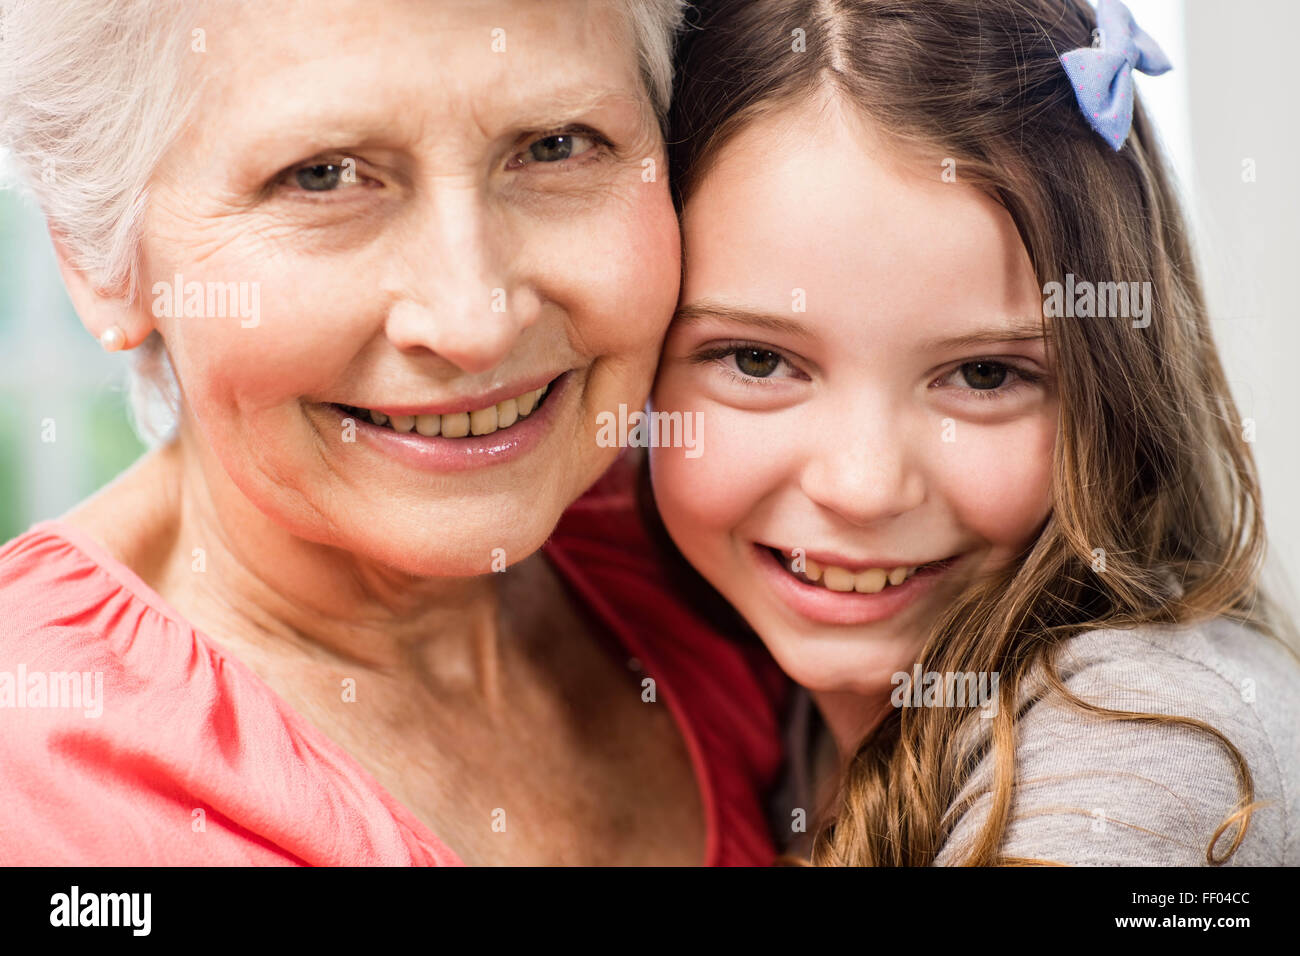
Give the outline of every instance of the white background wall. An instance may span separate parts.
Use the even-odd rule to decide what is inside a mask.
[[[1138,77],[1139,93],[1156,122],[1178,174],[1211,309],[1214,332],[1242,417],[1255,420],[1254,452],[1261,471],[1265,514],[1272,546],[1266,580],[1294,614],[1300,614],[1300,310],[1294,289],[1300,276],[1300,169],[1300,112],[1292,68],[1300,59],[1295,49],[1300,33],[1300,0],[1128,0],[1137,22],[1160,43],[1175,65],[1164,77]],[[1245,161],[1254,161],[1254,182],[1243,176]]]
[[[1300,3],[1291,0],[1186,0],[1185,7],[1187,69],[1183,71],[1188,92],[1193,173],[1190,192],[1196,219],[1199,253],[1215,321],[1214,328],[1242,414],[1256,421],[1255,453],[1263,476],[1265,512],[1273,544],[1272,580],[1276,589],[1287,587],[1293,611],[1300,574],[1300,359],[1300,308],[1295,294],[1300,273],[1300,183],[1296,166],[1300,153],[1300,109],[1296,101],[1297,39],[1300,35]],[[1243,181],[1243,162],[1253,160],[1256,181]]]

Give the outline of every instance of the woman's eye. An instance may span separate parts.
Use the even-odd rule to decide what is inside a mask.
[[[573,132],[562,132],[547,135],[535,140],[509,164],[513,168],[538,164],[554,164],[586,154],[600,144],[599,138],[592,134]]]
[[[358,161],[351,157],[321,161],[312,161],[290,169],[281,174],[277,181],[282,187],[295,194],[312,193],[326,193],[340,191],[342,187],[374,184],[372,180],[361,175],[357,168]]]
[[[302,189],[314,192],[332,191],[342,182],[343,166],[331,163],[325,163],[302,167],[295,172],[295,180]]]

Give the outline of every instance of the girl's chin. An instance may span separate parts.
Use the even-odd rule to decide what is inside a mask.
[[[882,637],[852,636],[827,632],[815,633],[794,629],[770,629],[759,632],[759,636],[778,665],[791,680],[814,693],[851,695],[873,699],[890,693],[894,686],[892,680],[895,674],[909,672],[925,636],[894,633]]]

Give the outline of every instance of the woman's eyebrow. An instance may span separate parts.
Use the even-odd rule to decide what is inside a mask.
[[[531,98],[513,106],[509,127],[523,129],[546,129],[564,126],[602,107],[621,105],[631,106],[639,112],[645,112],[645,105],[638,96],[626,90],[603,87],[580,86],[548,90],[542,95]]]
[[[797,320],[774,313],[723,304],[706,300],[679,307],[674,316],[674,323],[687,326],[711,319],[715,319],[787,335],[806,340],[816,339],[816,334],[810,326]]]
[[[245,124],[246,143],[240,148],[245,151],[262,152],[293,142],[295,151],[308,155],[332,149],[340,149],[371,141],[392,142],[397,138],[390,118],[370,104],[362,102],[345,104],[325,103],[306,106],[287,116],[262,113]],[[602,107],[630,106],[639,111],[639,126],[653,126],[653,114],[634,94],[614,88],[584,85],[549,89],[511,104],[503,128],[516,132],[559,128],[573,124],[580,118]]]

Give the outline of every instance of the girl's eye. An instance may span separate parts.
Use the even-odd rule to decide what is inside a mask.
[[[965,382],[972,388],[980,390],[996,389],[1006,380],[1009,370],[1007,366],[992,362],[968,362],[961,366],[960,371]]]
[[[784,378],[800,378],[800,371],[781,353],[757,344],[731,343],[703,350],[695,355],[693,360],[696,364],[718,366],[735,381],[748,385],[755,385]],[[783,374],[776,374],[784,366],[787,371]]]
[[[731,351],[737,367],[743,374],[756,378],[766,378],[778,369],[781,363],[781,357],[772,351],[753,348],[744,348]]]
[[[1019,366],[991,360],[976,360],[964,363],[936,383],[953,382],[958,390],[968,392],[974,398],[994,400],[1023,387],[1039,384],[1044,379],[1041,374]],[[960,384],[952,381],[959,378]]]

